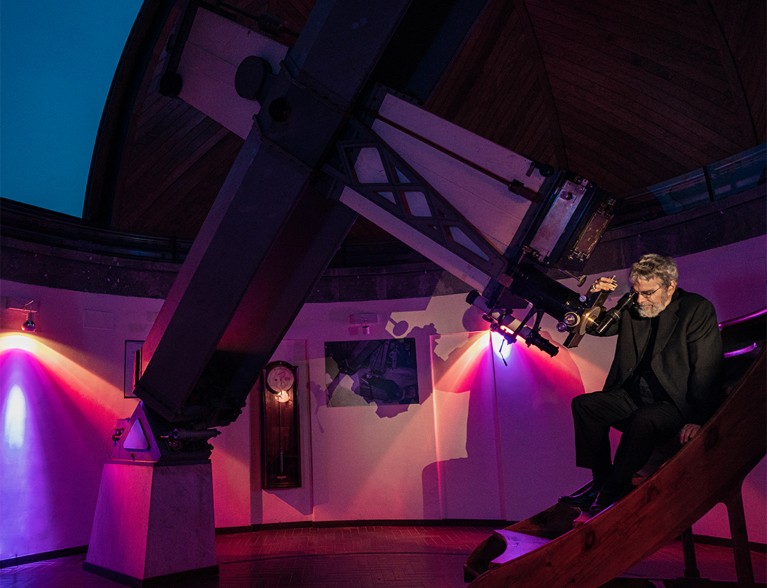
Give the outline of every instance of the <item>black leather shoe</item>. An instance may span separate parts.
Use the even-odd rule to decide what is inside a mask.
[[[628,489],[624,489],[618,492],[611,492],[603,491],[598,493],[593,502],[588,508],[588,513],[593,516],[615,503],[628,494],[629,490]]]
[[[559,497],[559,503],[577,507],[583,509],[589,509],[599,495],[599,488],[592,484],[585,489],[570,495]]]
[[[587,511],[590,516],[594,516],[612,504],[612,502],[606,501],[599,496],[597,496],[591,505],[587,507]]]

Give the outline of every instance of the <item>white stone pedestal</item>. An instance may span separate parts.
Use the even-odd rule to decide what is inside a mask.
[[[211,464],[179,465],[160,466],[152,464],[108,463],[104,467],[90,540],[84,568],[91,572],[133,585],[164,576],[194,572],[214,575],[218,570],[215,553],[215,537]]]

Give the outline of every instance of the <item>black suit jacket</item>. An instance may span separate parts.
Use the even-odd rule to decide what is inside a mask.
[[[699,295],[677,288],[668,306],[660,313],[657,336],[651,367],[663,387],[681,412],[685,422],[703,424],[721,403],[723,391],[721,378],[723,353],[720,333],[714,307],[708,300]],[[619,322],[603,335],[608,336],[618,334],[615,355],[604,386],[605,392],[622,388],[632,376],[641,358],[650,337],[650,320],[639,316],[634,308],[623,313]]]

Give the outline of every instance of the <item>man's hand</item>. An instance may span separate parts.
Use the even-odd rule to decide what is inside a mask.
[[[685,424],[680,431],[679,438],[680,443],[683,445],[689,441],[698,434],[698,433],[702,425],[694,424]]]
[[[606,291],[610,292],[616,290],[618,283],[614,276],[608,277],[603,276],[596,279],[592,284],[589,290],[589,293],[593,293],[601,291]]]

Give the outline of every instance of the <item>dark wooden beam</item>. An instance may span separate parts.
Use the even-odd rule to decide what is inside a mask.
[[[254,383],[320,275],[343,240],[356,215],[337,202],[327,199],[313,187],[314,176],[408,5],[409,0],[384,0],[362,3],[351,0],[318,2],[297,42],[288,52],[283,67],[267,90],[262,109],[213,206],[146,341],[143,350],[148,363],[135,391],[148,407],[171,424],[197,429],[226,425],[237,418]]]

